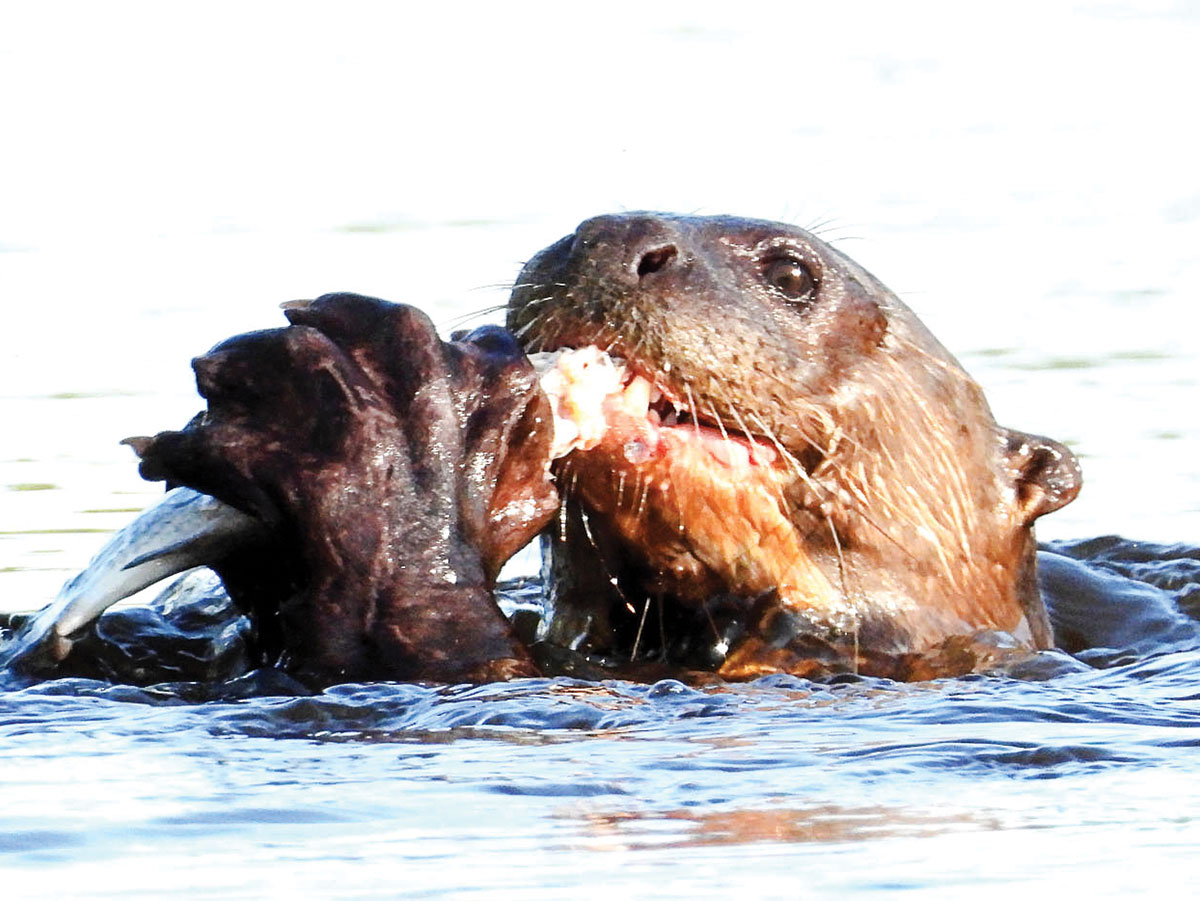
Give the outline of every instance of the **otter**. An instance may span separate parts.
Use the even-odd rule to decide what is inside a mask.
[[[146,479],[166,481],[172,491],[111,541],[49,608],[32,618],[0,661],[29,676],[104,672],[107,663],[88,660],[87,626],[115,601],[183,569],[205,564],[219,575],[230,598],[253,624],[246,656],[255,664],[278,666],[307,686],[376,679],[480,682],[539,674],[539,670],[493,601],[492,590],[501,565],[540,531],[557,510],[558,498],[549,474],[549,410],[534,370],[511,335],[489,326],[444,343],[427,315],[414,308],[349,293],[285,304],[289,326],[235,336],[192,361],[198,388],[208,407],[181,430],[129,439]],[[138,681],[185,680],[198,668],[190,662],[140,667]]]
[[[193,362],[208,409],[182,430],[132,440],[145,476],[175,485],[175,501],[142,519],[31,624],[19,659],[62,661],[80,630],[118,597],[185,566],[209,564],[252,621],[258,662],[280,665],[309,684],[376,678],[480,681],[541,673],[743,679],[777,671],[807,676],[849,671],[911,680],[964,672],[1053,642],[1036,581],[1034,520],[1072,500],[1081,486],[1078,464],[1060,443],[998,427],[978,386],[896,297],[860,266],[800,228],[750,219],[631,213],[593,218],[528,262],[512,291],[506,325],[440,340],[427,316],[412,308],[345,293],[287,305],[288,327],[233,338]],[[492,600],[502,563],[540,531],[544,535],[548,599],[538,635],[516,634]],[[175,529],[182,508],[198,518],[195,530]]]
[[[558,462],[558,484],[567,496],[567,513],[550,540],[551,640],[621,660],[647,653],[740,679],[778,671],[805,675],[842,669],[906,679],[973,670],[1002,647],[1048,648],[1053,639],[1036,580],[1035,519],[1072,501],[1080,489],[1080,470],[1072,453],[1057,441],[998,427],[978,385],[897,297],[854,261],[800,228],[752,219],[631,213],[593,218],[527,263],[510,298],[507,326],[531,353],[593,346],[622,361],[629,377],[649,381],[651,402],[635,412],[621,410],[601,441]]]

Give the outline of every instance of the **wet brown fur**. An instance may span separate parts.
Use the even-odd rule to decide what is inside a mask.
[[[136,441],[143,476],[202,490],[268,525],[272,547],[249,547],[213,564],[235,601],[254,620],[256,653],[262,663],[278,663],[309,684],[378,678],[481,681],[538,674],[538,669],[493,601],[494,582],[503,563],[537,534],[556,511],[559,499],[547,477],[549,408],[534,371],[509,335],[486,328],[444,343],[426,315],[415,309],[348,293],[288,305],[289,327],[235,336],[194,361],[198,387],[209,406],[184,429]]]
[[[567,517],[554,550],[555,614],[550,637],[617,660],[643,647],[665,661],[695,666],[696,650],[725,676],[740,679],[778,670],[802,674],[847,669],[913,679],[978,668],[1008,647],[1043,648],[1052,640],[1036,582],[1032,522],[1074,498],[1080,482],[1075,459],[1061,444],[997,427],[979,387],[902,302],[855,262],[799,228],[754,220],[635,213],[591,219],[527,264],[511,297],[508,326],[531,352],[596,344],[629,361],[704,422],[726,434],[750,435],[778,450],[780,464],[751,478],[729,478],[666,456],[632,465],[618,441],[569,456],[559,467],[559,481],[580,509]],[[816,283],[812,296],[790,298],[766,277],[780,259],[803,266]],[[646,642],[645,625],[650,604],[657,604],[664,624],[656,642]]]

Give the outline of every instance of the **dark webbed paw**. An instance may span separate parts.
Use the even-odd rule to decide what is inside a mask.
[[[356,295],[337,294],[287,308],[290,327],[236,336],[194,361],[198,387],[209,408],[182,431],[163,433],[138,446],[145,478],[171,480],[217,497],[271,525],[284,558],[274,578],[298,587],[281,602],[241,590],[254,561],[239,558],[227,583],[236,600],[251,610],[293,671],[316,680],[375,678],[454,680],[533,674],[536,669],[490,597],[500,565],[544,526],[558,505],[546,471],[551,435],[547,405],[532,368],[506,332],[485,329],[449,343],[440,341],[429,318],[416,309]]]

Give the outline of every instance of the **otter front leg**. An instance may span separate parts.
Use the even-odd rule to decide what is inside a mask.
[[[246,560],[237,561],[238,577],[225,580],[233,596],[275,638],[285,667],[314,683],[369,679],[483,680],[537,672],[493,601],[491,592],[501,564],[544,526],[558,505],[547,471],[550,437],[548,408],[531,366],[506,334],[487,330],[444,344],[427,317],[415,309],[355,295],[328,295],[287,309],[291,327],[236,336],[194,361],[198,387],[209,408],[184,429],[137,443],[145,478],[169,480],[209,494],[263,521],[276,537],[283,571],[297,589],[282,602],[244,589]]]

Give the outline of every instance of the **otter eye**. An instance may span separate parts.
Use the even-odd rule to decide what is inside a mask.
[[[783,257],[770,261],[767,265],[765,273],[767,282],[790,299],[809,301],[815,297],[817,286],[816,280],[806,265],[801,261],[791,257]]]

